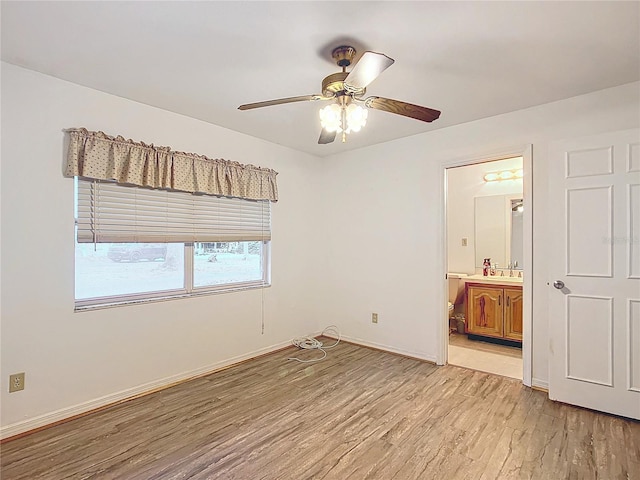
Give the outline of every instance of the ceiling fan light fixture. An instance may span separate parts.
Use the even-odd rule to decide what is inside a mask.
[[[328,132],[344,132],[348,134],[354,132],[359,132],[366,124],[368,113],[367,109],[352,103],[347,106],[343,106],[336,104],[327,105],[319,111],[319,115],[322,128]]]
[[[346,113],[347,133],[355,132],[359,132],[366,124],[367,119],[368,115],[368,110],[358,105],[352,103],[346,107]]]
[[[330,104],[319,110],[319,114],[322,128],[329,132],[339,132],[342,130],[341,126],[342,122],[342,110],[340,106],[336,104]]]
[[[364,98],[367,88],[380,74],[394,63],[393,59],[384,54],[370,51],[366,51],[354,65],[353,61],[356,54],[355,48],[343,44],[332,51],[332,56],[342,71],[328,75],[322,81],[322,93],[277,99],[240,105],[238,110],[249,110],[276,105],[309,101],[329,101],[333,103],[318,111],[322,128],[318,143],[323,145],[331,143],[335,140],[337,133],[341,133],[342,142],[346,142],[347,134],[360,131],[366,124],[369,109],[384,111],[425,122],[431,122],[439,118],[441,112],[437,110],[383,97],[373,96]],[[354,102],[359,102],[365,106],[354,105]],[[351,66],[351,71],[345,70]]]

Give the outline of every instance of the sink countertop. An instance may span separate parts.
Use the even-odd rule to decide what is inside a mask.
[[[496,276],[485,276],[477,274],[468,276],[464,278],[464,282],[483,283],[490,283],[494,284],[505,283],[512,284],[523,284],[523,278],[518,278],[514,272],[514,277],[504,276],[494,275]]]

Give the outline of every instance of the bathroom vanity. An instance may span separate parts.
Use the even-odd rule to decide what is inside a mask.
[[[475,275],[468,278],[465,287],[466,313],[466,330],[468,334],[495,338],[518,342],[522,342],[523,320],[523,308],[522,279],[515,277],[486,277]]]

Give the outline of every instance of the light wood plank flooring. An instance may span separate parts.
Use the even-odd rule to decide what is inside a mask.
[[[327,360],[312,365],[285,360],[293,354],[310,357],[319,353],[287,349],[3,444],[1,462],[3,480],[36,479],[309,479],[445,479],[640,479],[640,423],[551,402],[544,393],[524,388],[519,381],[451,366],[443,367],[343,343],[328,352]]]

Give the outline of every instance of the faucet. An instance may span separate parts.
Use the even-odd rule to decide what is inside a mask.
[[[514,266],[512,262],[510,262],[508,263],[509,273],[509,277],[513,277],[513,270]]]

